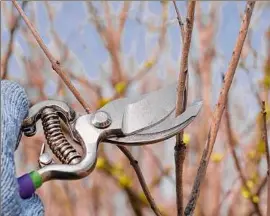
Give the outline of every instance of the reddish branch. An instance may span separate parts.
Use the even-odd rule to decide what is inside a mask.
[[[228,93],[238,64],[245,39],[247,34],[255,3],[254,1],[248,1],[246,5],[245,12],[241,24],[239,33],[234,49],[231,60],[229,64],[228,69],[225,76],[223,87],[220,94],[216,107],[214,111],[213,117],[209,132],[207,141],[201,160],[192,190],[191,196],[185,210],[185,215],[192,215],[194,211],[200,191],[201,185],[205,177],[207,168],[215,142],[223,113],[224,109],[226,105]]]
[[[13,48],[14,39],[16,30],[18,30],[19,26],[19,24],[21,16],[19,15],[15,17],[14,16],[12,13],[12,15],[10,15],[14,17],[10,18],[13,20],[13,21],[9,27],[10,31],[10,37],[9,39],[7,51],[5,55],[4,54],[2,61],[1,59],[2,74],[1,78],[6,80],[8,72],[8,68],[9,60],[12,54]],[[23,1],[22,5],[22,9],[24,9],[27,4],[27,1]]]
[[[176,2],[177,1],[173,0],[174,7],[177,15],[177,19],[179,24],[179,26],[181,30],[181,34],[182,44],[184,41],[184,36],[185,32],[184,27],[184,22],[183,24],[182,19],[179,11],[177,7]]]
[[[103,2],[105,13],[106,25],[102,22],[96,8],[94,6],[92,2],[87,2],[87,7],[92,17],[94,25],[95,25],[97,31],[100,35],[103,40],[104,45],[107,49],[110,55],[110,57],[112,61],[112,72],[111,81],[113,86],[122,81],[125,81],[124,70],[121,63],[120,48],[121,50],[121,41],[122,31],[124,27],[125,22],[127,18],[127,13],[130,6],[130,2],[124,2],[120,17],[119,27],[117,29],[113,27],[113,26],[110,13],[110,7],[107,1]]]
[[[148,201],[152,209],[155,213],[156,215],[161,216],[161,212],[160,211],[155,203],[155,202],[148,188],[142,173],[137,160],[135,160],[131,153],[124,147],[119,145],[118,147],[126,156],[129,160],[137,175],[139,181],[145,194]]]
[[[131,83],[129,82],[137,81],[147,74],[150,70],[152,68],[156,65],[161,55],[161,54],[165,47],[166,43],[166,41],[167,25],[166,25],[168,17],[168,4],[162,4],[163,9],[162,12],[162,21],[161,26],[158,27],[158,28],[160,32],[159,36],[158,41],[157,47],[156,47],[151,55],[152,56],[147,57],[145,62],[143,63],[141,68],[136,72],[134,76],[130,78],[128,82]]]
[[[241,180],[242,184],[249,193],[252,194],[247,184],[247,180],[245,176],[241,167],[240,162],[238,158],[234,147],[234,143],[232,131],[230,118],[228,110],[228,103],[225,110],[225,124],[227,132],[228,138],[228,142],[230,150],[232,154],[233,160],[236,168]],[[249,200],[253,206],[255,211],[258,215],[262,215],[258,204],[252,201],[252,195]]]
[[[40,36],[36,29],[26,15],[18,3],[14,0],[12,0],[12,1],[14,5],[17,9],[21,16],[24,20],[28,27],[31,31],[36,40],[41,48],[44,52],[47,57],[51,63],[52,65],[52,67],[65,83],[71,91],[76,98],[81,104],[83,106],[87,113],[90,113],[90,107],[82,97],[78,91],[71,82],[70,80],[63,70],[60,65],[60,62],[56,60],[50,52]]]
[[[170,182],[174,184],[175,184],[175,181],[173,177],[171,176],[170,175],[170,170],[168,168],[164,168],[160,159],[157,155],[155,155],[153,151],[149,148],[147,147],[149,146],[144,146],[143,148],[153,159],[155,163],[160,171],[161,175],[159,179],[161,179],[163,177],[167,177]]]
[[[196,1],[189,2],[189,4],[187,13],[185,31],[184,29],[185,34],[183,39],[184,43],[182,47],[182,51],[179,76],[177,90],[176,111],[176,117],[185,111],[186,107],[187,100],[187,96],[185,91],[187,91],[186,87],[188,72],[188,59],[191,41],[192,35],[193,26]],[[178,135],[176,136],[175,155],[176,189],[177,200],[176,202],[178,215],[183,215],[184,208],[183,203],[183,168],[185,157],[186,151],[186,147],[183,141],[183,131]],[[179,11],[177,15],[179,18]],[[183,29],[181,32],[183,33]]]
[[[68,44],[63,43],[63,42],[59,37],[59,36],[55,30],[55,29],[52,23],[54,19],[54,18],[51,7],[47,1],[44,2],[50,22],[50,27],[52,35],[55,41],[59,48],[59,50],[63,50],[62,55],[59,60],[63,63],[62,64],[66,62],[67,61],[70,54],[70,51],[67,45]],[[66,74],[70,77],[71,80],[75,80],[87,88],[91,90],[95,93],[96,93],[98,98],[101,98],[101,88],[98,84],[94,83],[92,83],[84,77],[79,75],[74,74],[73,72],[68,69],[65,69]],[[58,88],[58,94],[62,89],[63,91],[63,84],[60,79],[59,85]]]

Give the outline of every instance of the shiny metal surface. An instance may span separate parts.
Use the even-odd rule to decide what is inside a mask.
[[[38,162],[39,162],[39,164],[40,168],[41,168],[54,162],[53,161],[53,160],[51,155],[47,152],[45,152],[45,145],[43,142],[42,146]]]
[[[105,129],[105,128],[109,127],[112,121],[110,116],[107,112],[103,111],[98,111],[94,113],[91,118],[91,124],[92,124],[97,128],[101,129]]]
[[[47,107],[41,111],[41,118],[45,136],[48,144],[50,148],[55,155],[62,163],[69,164],[75,164],[79,162],[81,157],[76,150],[68,141],[65,137],[62,131],[60,124],[60,120],[58,115],[54,108],[50,107]]]
[[[112,137],[107,139],[106,141],[110,143],[118,144],[123,145],[139,145],[154,144],[154,143],[168,139],[174,136],[189,125],[195,118],[198,114],[202,106],[202,102],[197,102],[195,103],[189,107],[187,109],[184,113],[176,118],[175,117],[175,111],[171,112],[169,116],[162,121],[152,127],[149,128],[137,133],[127,136]]]
[[[176,84],[172,84],[167,87],[154,92],[137,97],[131,98],[126,98],[115,100],[105,105],[95,113],[79,116],[70,108],[62,103],[54,104],[54,101],[44,102],[33,107],[28,117],[24,123],[24,132],[29,135],[33,134],[30,129],[35,127],[36,120],[43,119],[42,112],[57,107],[55,114],[58,114],[68,127],[71,137],[83,147],[83,154],[80,159],[75,163],[67,164],[69,160],[65,158],[68,148],[64,149],[65,143],[65,137],[60,135],[56,138],[62,141],[57,144],[54,152],[57,156],[60,152],[63,157],[61,162],[65,164],[50,164],[43,167],[38,171],[45,182],[54,179],[80,179],[90,174],[95,166],[97,155],[98,144],[102,141],[114,144],[127,145],[142,145],[151,144],[168,139],[177,134],[191,123],[198,114],[202,106],[202,102],[193,103],[183,114],[175,118],[176,88]],[[52,134],[57,135],[53,129],[56,125],[56,115],[48,123],[44,129],[50,132],[46,137],[48,142],[50,142]]]
[[[41,167],[43,167],[52,163],[52,161],[53,161],[51,156],[48,152],[44,152],[41,156],[40,154],[39,161],[39,163]]]
[[[170,86],[151,93],[143,96],[140,100],[134,103],[127,104],[123,111],[122,130],[125,135],[129,135],[136,132],[154,125],[165,119],[174,109],[176,101],[176,83]]]
[[[176,101],[176,84],[169,85],[169,86],[147,94],[142,95],[139,97],[118,99],[111,102],[102,107],[100,110],[105,111],[110,114],[112,120],[111,129],[121,129],[126,136],[139,131],[147,128],[154,125],[165,118],[174,110]]]
[[[43,182],[55,179],[64,180],[73,180],[82,178],[89,175],[93,170],[95,166],[97,155],[96,153],[98,144],[102,138],[103,130],[98,129],[94,127],[90,122],[91,115],[85,115],[78,118],[75,124],[75,130],[78,136],[81,141],[84,148],[84,154],[81,161],[77,164],[54,164],[46,166],[37,171],[42,177]]]
[[[55,100],[47,100],[38,103],[33,106],[29,109],[28,115],[24,120],[22,125],[22,129],[21,129],[25,136],[26,136],[30,137],[35,135],[36,131],[36,123],[39,119],[40,121],[42,111],[46,108],[54,108],[54,109],[62,120],[66,123],[70,131],[70,134],[73,135],[71,125],[74,120],[78,117],[78,114],[70,107],[65,103],[61,101]],[[74,141],[77,141],[75,137],[73,136]]]

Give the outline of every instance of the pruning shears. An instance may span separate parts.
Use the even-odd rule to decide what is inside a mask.
[[[26,174],[18,178],[20,196],[24,199],[31,197],[34,192],[38,188],[45,182],[52,180],[74,180],[83,178],[87,176],[94,170],[97,157],[97,150],[100,143],[109,143],[119,145],[142,145],[153,144],[173,137],[190,124],[198,114],[202,106],[202,101],[195,102],[190,106],[179,116],[175,117],[175,107],[177,91],[176,84],[171,85],[153,92],[132,98],[127,98],[117,99],[108,103],[95,112],[90,114],[82,115],[74,111],[69,105],[62,101],[52,100],[43,101],[32,106],[29,111],[28,115],[23,122],[21,131],[26,136],[30,137],[36,135],[36,123],[41,120],[46,140],[47,145],[43,144],[39,161],[40,169]],[[71,141],[81,146],[82,154],[77,150],[66,137],[62,129],[62,125],[66,126]],[[50,148],[50,153],[45,151],[46,146]]]

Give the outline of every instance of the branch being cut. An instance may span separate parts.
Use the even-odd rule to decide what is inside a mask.
[[[155,203],[155,202],[148,188],[142,173],[137,161],[133,158],[132,154],[123,146],[118,145],[118,147],[126,156],[129,160],[137,175],[139,181],[141,185],[145,195],[152,209],[157,216],[161,216],[161,212],[160,211]]]
[[[247,33],[253,10],[255,5],[255,1],[248,1],[246,5],[245,12],[242,21],[239,34],[236,42],[230,63],[228,69],[226,73],[222,90],[221,90],[217,105],[216,106],[213,117],[209,132],[207,141],[201,160],[197,173],[190,198],[185,210],[185,215],[192,215],[196,206],[196,203],[199,196],[200,191],[200,187],[205,177],[206,171],[216,139],[222,116],[226,103],[229,90],[238,64],[243,46]]]
[[[177,90],[176,111],[176,117],[184,112],[186,108],[187,100],[187,87],[186,82],[187,84],[188,70],[188,59],[191,41],[192,35],[193,26],[196,1],[189,2],[188,8],[186,22],[184,38],[183,39],[184,43],[182,47],[182,54],[181,59],[179,76]],[[183,130],[182,132],[176,136],[175,154],[175,167],[176,181],[177,209],[178,215],[183,215],[184,208],[183,203],[183,168],[185,157],[186,151],[186,147],[183,141]]]
[[[41,48],[44,52],[47,57],[51,63],[52,65],[52,67],[65,83],[76,98],[81,104],[88,114],[89,112],[90,114],[90,107],[82,97],[78,91],[71,82],[70,80],[63,70],[60,65],[60,62],[55,59],[46,46],[36,29],[30,21],[20,6],[16,1],[17,0],[12,0],[13,3],[24,20],[28,27],[31,31],[36,40]]]

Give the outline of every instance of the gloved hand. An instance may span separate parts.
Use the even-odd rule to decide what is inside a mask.
[[[14,152],[17,148],[20,131],[22,121],[26,116],[28,111],[29,105],[26,93],[22,87],[14,82],[3,80],[1,80],[1,216],[39,216],[44,215],[43,205],[41,201],[37,195],[33,195],[31,198],[24,200],[20,198],[19,193],[17,180],[15,171]]]

